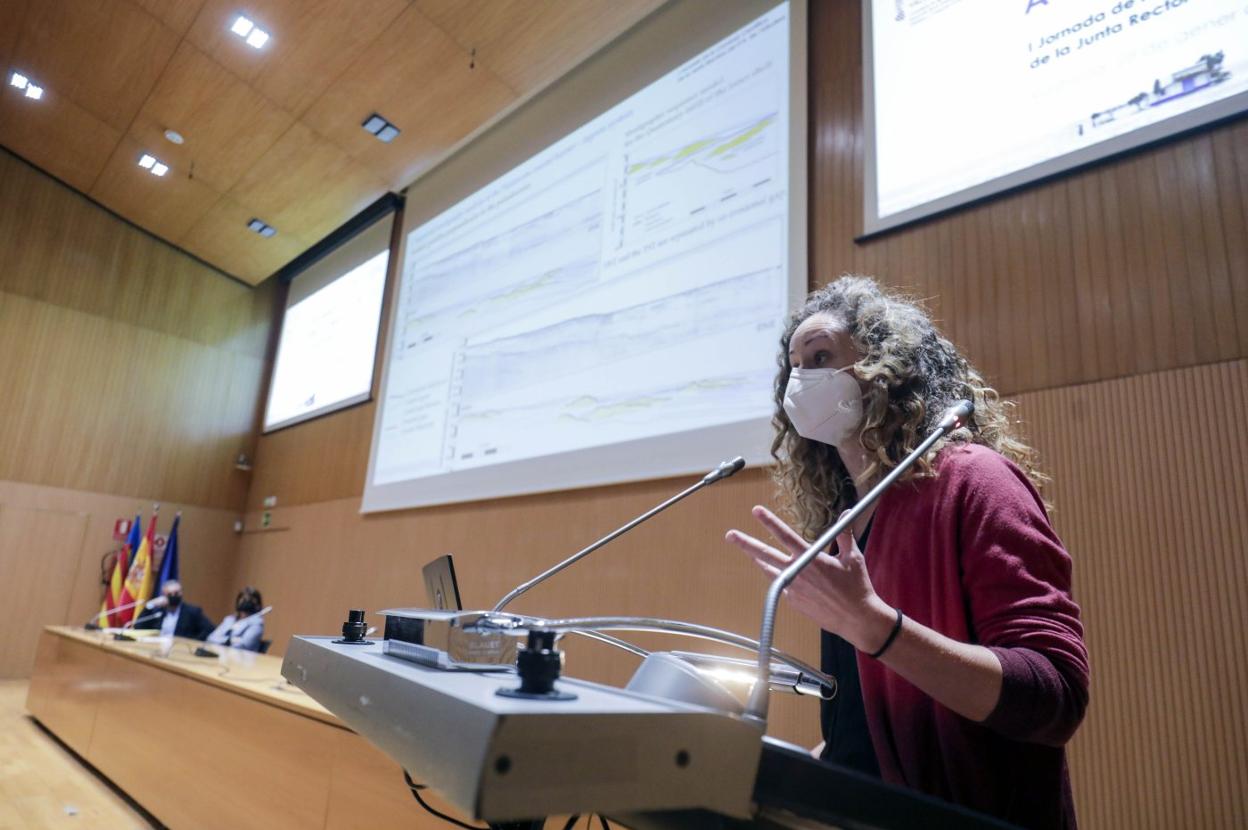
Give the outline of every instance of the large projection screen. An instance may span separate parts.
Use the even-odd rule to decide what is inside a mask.
[[[863,0],[865,122],[867,126],[864,233],[879,232],[1248,110],[1248,4],[1241,0]]]
[[[776,347],[786,315],[806,287],[805,98],[805,5],[800,2],[723,2],[709,15],[707,3],[671,2],[414,184],[407,195],[400,278],[392,313],[362,510],[367,512],[548,491],[704,471],[737,454],[756,464],[768,461]]]

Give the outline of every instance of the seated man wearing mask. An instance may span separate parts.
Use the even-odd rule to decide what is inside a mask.
[[[152,610],[143,615],[151,618],[135,624],[136,629],[159,629],[162,636],[178,636],[202,641],[213,631],[214,625],[199,606],[183,602],[183,593],[181,583],[175,580],[168,580],[161,586],[161,596],[148,605]]]
[[[261,593],[253,587],[247,586],[240,591],[235,602],[236,613],[226,617],[218,627],[208,637],[208,642],[253,651],[260,651],[264,632],[264,618],[260,613],[262,606]]]

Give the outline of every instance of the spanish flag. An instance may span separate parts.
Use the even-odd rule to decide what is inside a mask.
[[[130,565],[122,591],[120,604],[139,603],[133,608],[120,612],[119,617],[123,624],[142,615],[144,609],[141,603],[149,599],[154,591],[155,574],[153,573],[152,564],[158,507],[156,506],[150,519],[146,533]]]
[[[129,540],[122,544],[118,551],[108,587],[103,600],[98,623],[101,628],[121,625],[120,614],[112,610],[124,603],[120,600],[123,594],[125,578],[128,572],[129,556],[132,550]],[[134,528],[139,524],[140,517],[136,515]],[[130,535],[137,536],[137,532]]]

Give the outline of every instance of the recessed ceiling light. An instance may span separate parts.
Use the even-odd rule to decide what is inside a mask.
[[[261,220],[257,218],[252,218],[247,224],[248,229],[264,237],[268,238],[273,236],[277,233],[276,229]]]
[[[167,165],[155,157],[148,153],[143,153],[137,162],[138,166],[149,171],[152,174],[158,177],[163,177],[170,169]]]
[[[256,49],[261,49],[270,37],[268,33],[256,27],[246,38],[246,43],[250,46]]]
[[[387,144],[400,134],[400,129],[385,118],[377,113],[373,113],[362,122],[361,126],[368,132],[376,137]]]
[[[15,71],[10,74],[9,85],[24,92],[25,97],[35,100],[40,100],[44,92],[44,88],[34,83],[25,75],[19,72]]]
[[[172,143],[176,145],[180,145],[184,143],[184,139],[181,134],[171,129],[167,129],[164,133],[165,138]]]
[[[234,22],[230,30],[241,37],[245,37],[251,32],[254,27],[254,23],[245,16],[240,15]]]

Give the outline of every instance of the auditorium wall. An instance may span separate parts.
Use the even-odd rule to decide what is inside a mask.
[[[1054,521],[1073,554],[1093,666],[1092,704],[1070,752],[1082,825],[1086,827],[1235,826],[1248,814],[1247,642],[1245,612],[1248,497],[1239,472],[1248,461],[1245,394],[1248,359],[1248,124],[1242,118],[867,241],[860,241],[863,143],[859,3],[815,2],[810,9],[810,245],[812,285],[848,272],[869,273],[926,299],[941,325],[1004,394],[1019,402],[1018,412],[1053,478]],[[375,609],[423,602],[420,565],[442,553],[455,553],[468,606],[485,606],[513,586],[686,485],[669,480],[364,516],[358,514],[374,411],[369,404],[260,439],[236,581],[258,584],[278,609],[270,619],[278,650],[293,632],[336,632],[348,607]],[[749,505],[773,499],[766,471],[749,470],[651,522],[517,602],[516,609],[548,614],[617,613],[672,616],[748,632],[756,631],[763,583],[748,563],[721,541],[726,528],[749,527]],[[577,674],[620,683],[634,664],[598,645],[570,645],[569,669]],[[781,698],[772,731],[809,744],[817,739],[816,709],[807,701]],[[800,617],[781,618],[780,644],[809,659],[817,660],[817,632]],[[277,496],[269,530],[259,529],[262,499]]]
[[[15,621],[0,636],[0,677],[25,676],[32,662],[34,634],[42,624],[84,621],[101,600],[100,559],[113,548],[113,520],[162,503],[159,531],[166,533],[177,509],[183,510],[180,557],[188,598],[219,617],[230,601],[239,539],[232,527],[244,506],[250,479],[234,465],[239,452],[253,453],[257,406],[264,378],[275,287],[249,288],[137,229],[6,151],[0,151],[0,436],[0,603]]]

